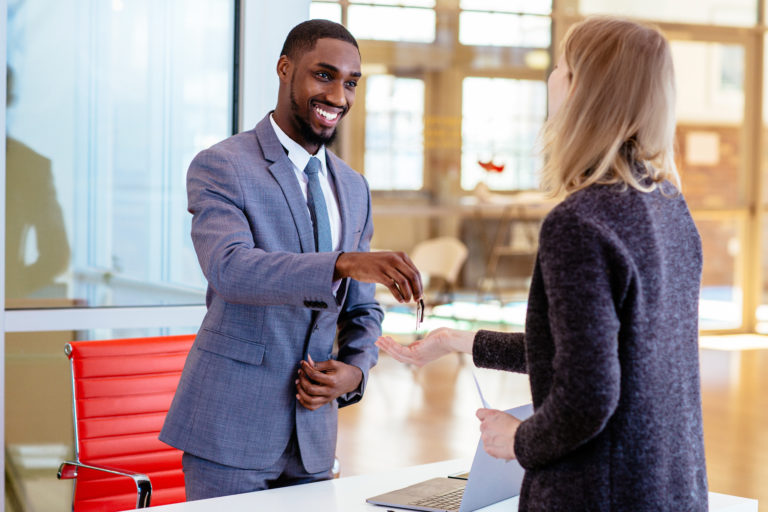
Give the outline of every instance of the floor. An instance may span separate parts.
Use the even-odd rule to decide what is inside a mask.
[[[477,375],[486,398],[493,407],[508,408],[527,402],[530,398],[527,376],[474,368],[468,356],[449,355],[416,371],[382,354],[379,364],[373,369],[363,402],[340,410],[338,454],[343,476],[382,471],[394,468],[448,459],[473,456],[478,436],[477,422],[473,412],[481,405],[471,374]],[[760,499],[760,512],[768,512],[768,392],[768,343],[764,337],[730,337],[702,338],[701,363],[705,438],[710,489],[717,492]],[[31,505],[27,510],[37,512],[71,511],[71,483],[56,481],[54,468],[40,468],[24,475],[25,493]],[[6,505],[8,512],[15,509]]]

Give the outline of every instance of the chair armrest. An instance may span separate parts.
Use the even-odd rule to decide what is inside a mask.
[[[57,475],[57,479],[70,479],[77,478],[79,468],[104,472],[119,476],[130,478],[134,481],[137,489],[137,497],[136,508],[144,508],[150,506],[150,502],[152,487],[148,476],[144,474],[103,466],[97,466],[71,461],[67,461],[62,463],[59,467]]]

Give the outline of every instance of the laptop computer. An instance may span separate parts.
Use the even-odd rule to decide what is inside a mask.
[[[524,470],[516,460],[506,461],[492,457],[486,453],[479,439],[471,469],[467,479],[454,476],[439,477],[366,499],[368,503],[390,507],[427,512],[470,512],[503,500],[519,495],[524,474]],[[522,420],[533,414],[531,403],[523,406],[504,411]]]

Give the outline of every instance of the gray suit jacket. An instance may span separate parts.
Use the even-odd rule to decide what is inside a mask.
[[[295,426],[304,467],[311,473],[328,470],[334,461],[337,427],[337,408],[360,400],[370,369],[377,361],[376,337],[380,336],[383,313],[374,299],[374,285],[345,279],[334,295],[332,279],[338,252],[316,253],[310,215],[290,161],[266,117],[252,130],[237,134],[196,155],[187,174],[189,210],[193,215],[192,239],[208,285],[206,300],[207,312],[187,360],[180,382],[159,439],[196,456],[234,467],[257,469],[271,467],[284,451]],[[368,251],[373,231],[370,195],[365,179],[328,150],[327,164],[336,188],[342,222],[341,244],[343,251]],[[364,379],[359,389],[312,412],[297,403],[295,383],[299,363],[308,353],[316,362],[334,358],[362,369]],[[335,337],[338,341],[338,353],[332,354]]]

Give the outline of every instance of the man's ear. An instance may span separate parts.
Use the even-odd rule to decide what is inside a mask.
[[[287,83],[290,77],[292,64],[289,58],[285,55],[281,55],[278,61],[276,70],[279,78],[281,82]]]

